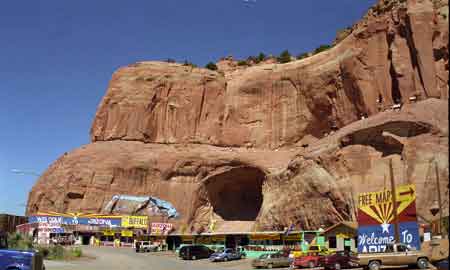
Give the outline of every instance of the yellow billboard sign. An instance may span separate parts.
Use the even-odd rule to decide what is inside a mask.
[[[121,225],[124,228],[131,228],[129,227],[138,228],[148,228],[148,216],[122,216]]]

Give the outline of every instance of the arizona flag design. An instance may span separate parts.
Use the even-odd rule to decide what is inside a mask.
[[[359,226],[358,233],[358,252],[378,252],[383,251],[386,245],[394,241],[394,205],[392,199],[392,195],[390,189],[377,192],[360,193],[358,197],[358,222]],[[403,185],[396,188],[396,197],[397,213],[399,224],[400,241],[412,247],[419,249],[420,245],[417,221],[415,201],[416,197],[415,185]]]

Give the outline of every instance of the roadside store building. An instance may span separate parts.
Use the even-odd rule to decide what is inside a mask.
[[[327,248],[333,250],[338,251],[342,251],[346,250],[350,251],[357,252],[358,223],[356,222],[343,221],[332,226],[328,228],[323,232],[325,239]]]
[[[8,233],[11,233],[15,231],[17,226],[21,224],[27,223],[28,218],[24,216],[20,216],[5,214],[0,214],[0,231]]]

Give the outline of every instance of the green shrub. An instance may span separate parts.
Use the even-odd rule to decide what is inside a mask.
[[[247,61],[243,60],[239,61],[238,61],[237,65],[238,63],[238,66],[247,66],[247,64],[248,66]]]
[[[301,59],[307,58],[309,55],[308,53],[303,53],[299,54],[296,58],[300,60]]]
[[[82,257],[82,252],[81,248],[77,247],[73,248],[71,250],[71,255],[76,258],[78,258]]]
[[[28,250],[33,248],[33,243],[31,238],[29,237],[16,232],[17,233],[12,233],[8,235],[8,243],[10,248],[20,250]]]
[[[190,62],[186,60],[183,62],[183,66],[189,66],[194,68],[198,66],[197,65],[192,63],[193,62]]]
[[[215,71],[218,69],[216,64],[212,62],[209,62],[209,63],[205,65],[205,68]]]
[[[55,246],[50,246],[49,250],[49,254],[47,258],[50,260],[62,260],[66,258],[66,253],[64,247],[60,245],[53,245]]]
[[[261,54],[260,52],[256,59],[259,61],[257,62],[265,61],[266,59],[266,55],[265,54],[261,52]]]
[[[318,54],[319,53],[327,50],[331,48],[333,46],[329,45],[320,45],[319,47],[314,50],[314,54]]]
[[[278,62],[283,63],[287,63],[291,61],[291,55],[288,50],[286,50],[282,52],[278,58],[277,57]]]

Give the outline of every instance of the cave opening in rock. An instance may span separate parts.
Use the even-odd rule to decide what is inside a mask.
[[[224,221],[254,221],[258,216],[263,200],[262,189],[262,185],[266,177],[265,173],[261,170],[254,167],[244,166],[230,169],[224,172],[209,177],[204,181],[209,200],[213,208],[214,213],[221,217]]]

